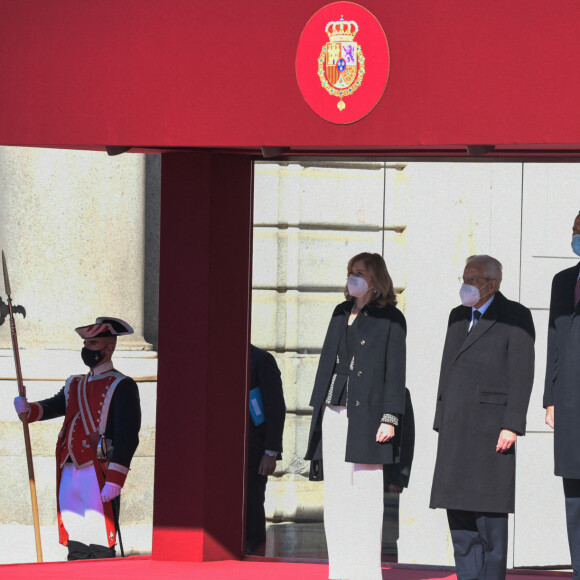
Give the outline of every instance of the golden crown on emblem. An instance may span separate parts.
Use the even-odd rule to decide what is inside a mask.
[[[358,32],[359,28],[357,23],[353,21],[345,21],[342,14],[340,21],[332,21],[327,23],[325,31],[331,42],[351,42]]]

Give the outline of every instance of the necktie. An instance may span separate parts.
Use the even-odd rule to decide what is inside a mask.
[[[474,328],[475,324],[476,325],[482,314],[480,311],[476,310],[474,310],[473,313],[473,321],[470,330]]]
[[[580,300],[580,277],[577,281],[575,288],[574,297],[574,307],[577,307],[578,303]]]

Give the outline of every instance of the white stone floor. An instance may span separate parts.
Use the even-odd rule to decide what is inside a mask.
[[[37,562],[34,532],[33,526],[29,525],[5,524],[0,527],[0,564],[28,563]],[[123,526],[122,533],[125,555],[150,554],[152,542],[152,526]],[[41,526],[41,540],[43,556],[43,562],[66,561],[67,549],[58,543],[58,529],[54,526]],[[117,546],[117,554],[120,555],[120,551]]]
[[[322,523],[283,523],[267,525],[266,557],[289,557],[323,559],[327,558],[325,537]],[[0,564],[31,563],[36,561],[36,553],[33,525],[4,524],[0,526]],[[398,536],[398,496],[391,494],[385,494],[385,507],[383,537],[383,556],[396,556],[396,540]],[[126,555],[150,554],[152,546],[152,524],[148,525],[122,526],[123,543]],[[67,549],[58,543],[58,529],[54,526],[41,526],[41,539],[44,562],[66,561]],[[117,556],[121,554],[117,546]]]

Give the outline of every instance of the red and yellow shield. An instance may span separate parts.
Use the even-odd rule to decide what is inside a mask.
[[[339,21],[332,21],[327,23],[325,31],[330,40],[323,47],[318,60],[318,73],[322,87],[330,94],[339,98],[337,107],[341,112],[346,106],[343,99],[349,96],[361,86],[365,74],[364,57],[362,49],[354,39],[358,31],[358,24],[354,21],[345,21],[343,15]]]

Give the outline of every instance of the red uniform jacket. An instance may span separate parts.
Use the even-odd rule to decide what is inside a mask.
[[[28,422],[49,419],[64,415],[64,422],[58,438],[56,449],[57,469],[57,507],[61,468],[69,459],[77,469],[93,465],[101,490],[107,481],[123,486],[130,467],[130,463],[139,441],[138,435],[141,416],[138,390],[135,382],[118,371],[111,370],[95,376],[83,375],[71,376],[58,394],[51,398],[32,404]],[[102,435],[108,440],[112,449],[111,461],[104,462],[97,459],[96,452],[96,444]],[[111,502],[103,503],[107,527],[109,546],[115,545],[115,530]],[[62,523],[59,508],[58,518],[61,544],[68,545],[68,535]]]

